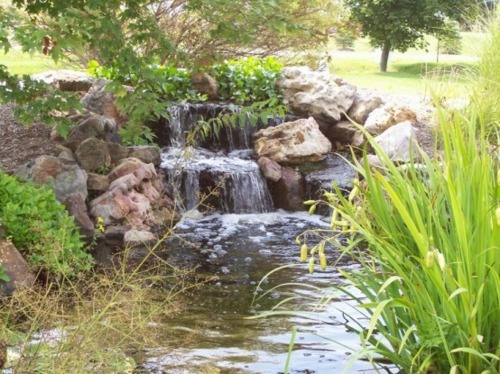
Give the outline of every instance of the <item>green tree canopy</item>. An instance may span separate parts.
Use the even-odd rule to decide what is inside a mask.
[[[70,59],[84,67],[89,60],[97,60],[101,65],[110,66],[122,76],[133,75],[145,81],[156,78],[148,74],[147,67],[152,64],[171,64],[196,70],[219,60],[252,54],[264,56],[286,49],[310,49],[327,40],[327,30],[330,25],[331,15],[339,5],[338,1],[324,0],[248,0],[242,1],[222,0],[12,0],[10,5],[4,1],[0,6],[0,48],[7,51],[15,45],[26,52],[44,51],[55,60]],[[35,115],[29,115],[31,107],[44,122],[51,122],[50,112],[66,110],[79,101],[58,95],[50,95],[52,101],[46,102],[46,95],[41,87],[26,79],[21,93],[17,80],[10,76],[5,67],[0,66],[0,99],[14,99],[28,106],[23,111],[25,122],[32,120]],[[152,100],[142,100],[144,106]]]
[[[390,51],[395,50],[403,52],[412,47],[421,47],[425,45],[424,35],[431,35],[439,36],[448,34],[453,31],[448,27],[447,19],[461,20],[464,16],[466,6],[470,4],[471,0],[349,0],[345,0],[346,6],[351,10],[351,18],[362,25],[362,33],[369,37],[372,45],[382,49],[380,64],[380,71],[386,71]]]

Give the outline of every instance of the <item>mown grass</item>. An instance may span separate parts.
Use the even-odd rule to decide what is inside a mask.
[[[485,33],[478,31],[470,31],[468,32],[460,32],[461,40],[461,45],[460,54],[466,56],[478,56],[478,55],[482,49],[482,44],[484,41]],[[421,54],[428,55],[429,58],[435,58],[438,50],[438,42],[436,38],[432,36],[427,36],[425,39],[428,44],[424,49],[416,48],[411,48],[406,52],[409,54]],[[361,38],[356,39],[352,48],[355,52],[368,52],[373,51],[373,47],[371,46],[368,38],[361,37]],[[333,37],[331,37],[325,49],[332,53],[339,48]]]
[[[66,65],[62,64],[56,64],[49,56],[45,56],[41,53],[32,55],[21,52],[23,51],[12,49],[6,55],[4,52],[0,52],[0,63],[6,66],[11,74],[15,74],[22,75],[27,74],[29,75],[49,70],[66,68]]]
[[[341,77],[347,81],[360,87],[376,89],[382,92],[387,92],[395,94],[404,94],[425,96],[429,94],[429,87],[435,88],[445,87],[456,96],[462,96],[469,91],[469,82],[464,73],[477,70],[477,64],[469,61],[447,62],[438,63],[423,61],[416,59],[402,59],[396,60],[391,63],[387,72],[383,73],[378,71],[378,61],[364,57],[346,57],[338,58],[334,56],[330,64],[330,71],[336,76]]]

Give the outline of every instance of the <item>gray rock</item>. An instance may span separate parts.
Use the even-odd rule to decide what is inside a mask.
[[[333,143],[340,143],[341,145],[352,144],[354,135],[359,131],[354,124],[349,121],[341,121],[330,128],[327,135],[329,140]]]
[[[275,206],[284,210],[297,211],[305,210],[304,202],[306,194],[305,180],[301,173],[292,169],[287,167],[282,167],[282,177],[276,185],[274,197]]]
[[[398,105],[391,105],[389,104],[376,109],[370,113],[363,127],[372,135],[378,135],[382,133],[390,127],[398,123],[409,121],[412,125],[416,123],[416,113],[412,110],[406,107]]]
[[[106,142],[103,141],[96,138],[88,138],[81,143],[77,148],[75,154],[76,159],[83,169],[89,172],[96,171],[102,168],[108,169],[111,165],[111,159]]]
[[[52,186],[55,191],[56,197],[60,202],[64,203],[68,196],[72,194],[79,194],[85,200],[87,196],[87,173],[76,164],[65,162],[54,156],[41,156],[33,161],[20,167],[16,175],[24,179],[33,181],[34,183]]]
[[[372,92],[362,91],[358,89],[351,107],[347,113],[350,119],[359,124],[364,124],[368,117],[371,112],[379,107],[383,104],[382,98],[376,94]]]
[[[85,236],[90,241],[93,237],[95,232],[94,229],[94,225],[90,218],[88,214],[87,206],[84,200],[80,194],[70,194],[67,198],[64,203],[66,207],[69,214],[75,218],[75,222],[79,225],[80,229],[80,233]]]
[[[258,164],[261,171],[265,178],[274,182],[278,182],[281,178],[281,166],[276,162],[267,157],[260,157],[258,160]]]
[[[374,138],[375,141],[378,145],[388,156],[392,161],[399,162],[406,162],[410,161],[412,156],[416,160],[419,156],[418,143],[415,131],[410,121],[405,121],[387,129],[384,133]]]
[[[218,86],[216,80],[207,73],[199,73],[197,74],[193,74],[191,78],[191,85],[194,90],[201,94],[207,95],[208,99],[213,101],[218,99]]]
[[[128,157],[129,153],[129,149],[117,143],[112,143],[108,142],[107,145],[109,153],[111,157],[111,163],[114,165],[118,163],[122,160]]]
[[[95,191],[103,192],[108,190],[110,183],[109,179],[107,175],[98,174],[94,173],[88,173],[87,186],[88,190]]]
[[[73,142],[75,141],[80,142],[92,137],[103,140],[111,140],[117,137],[118,126],[113,118],[90,112],[86,112],[70,116],[70,119],[78,124],[69,132],[67,142]]]
[[[105,116],[113,118],[120,128],[126,123],[127,119],[125,115],[120,112],[115,103],[115,99],[112,94],[106,91],[107,79],[96,79],[87,93],[80,101],[83,107],[95,113]],[[125,90],[132,91],[134,90],[130,87],[125,86]]]
[[[88,91],[93,84],[94,78],[87,73],[70,70],[52,70],[45,72],[39,73],[32,75],[32,79],[38,81],[42,81],[55,87],[63,91],[71,91],[75,92]]]
[[[147,164],[151,163],[156,166],[159,166],[161,163],[161,151],[159,147],[155,146],[133,146],[128,148],[129,152],[128,153],[128,157],[136,158]]]
[[[282,77],[277,83],[278,88],[282,91],[284,98],[287,102],[292,113],[304,117],[312,116],[321,124],[326,124],[326,128],[330,125],[334,124],[340,120],[342,113],[347,112],[353,103],[356,92],[356,87],[347,83],[340,79],[336,79],[326,72],[313,71],[307,67],[287,67],[282,70]]]
[[[254,152],[257,158],[266,157],[278,163],[298,164],[306,162],[317,162],[323,160],[330,151],[332,146],[328,139],[322,134],[314,118],[310,117],[309,119],[300,119],[296,121],[284,123],[277,126],[265,128],[253,134],[254,144]]]

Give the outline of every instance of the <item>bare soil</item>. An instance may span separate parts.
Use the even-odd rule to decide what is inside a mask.
[[[50,139],[51,128],[41,123],[35,123],[30,126],[25,126],[14,118],[12,103],[5,105],[0,105],[0,168],[7,173],[13,173],[22,165],[29,162],[42,155],[53,155],[57,154],[56,143]]]

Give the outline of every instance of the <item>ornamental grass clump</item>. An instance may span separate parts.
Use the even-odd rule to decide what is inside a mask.
[[[500,373],[500,195],[500,135],[498,113],[500,70],[500,53],[493,52],[500,48],[499,18],[497,18],[480,64],[480,77],[475,77],[468,106],[461,110],[448,110],[436,103],[441,147],[433,159],[423,152],[413,155],[414,159],[403,167],[392,162],[367,133],[365,134],[383,166],[379,169],[370,168],[366,155],[353,165],[361,176],[353,191],[348,197],[339,192],[325,194],[333,211],[331,237],[325,241],[335,244],[356,258],[362,265],[362,270],[350,273],[340,270],[353,286],[339,289],[359,302],[358,309],[366,316],[366,322],[351,317],[347,327],[359,334],[363,347],[354,358],[365,357],[375,364],[390,361],[403,373]]]
[[[440,110],[443,152],[436,161],[423,154],[424,163],[411,162],[404,170],[397,166],[372,142],[378,156],[385,166],[384,171],[370,169],[365,158],[355,166],[364,179],[357,187],[357,196],[348,198],[338,194],[330,199],[338,214],[348,225],[351,238],[343,248],[353,254],[363,264],[363,270],[353,273],[342,272],[363,295],[356,295],[349,289],[342,290],[357,299],[369,322],[364,325],[352,319],[349,326],[360,334],[364,349],[359,353],[376,363],[381,356],[396,365],[405,373],[499,373],[500,305],[500,229],[496,216],[500,200],[499,150],[487,141],[487,127],[479,113],[472,109],[468,116],[458,113],[450,114]]]

